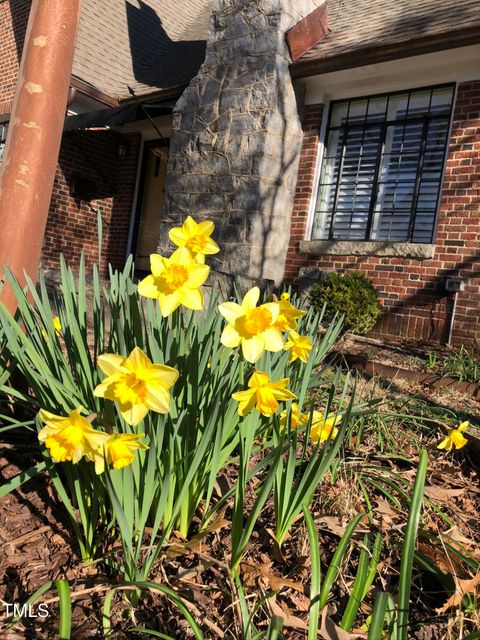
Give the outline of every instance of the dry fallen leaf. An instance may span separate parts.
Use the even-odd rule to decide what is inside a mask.
[[[323,640],[358,640],[358,635],[353,635],[342,629],[335,624],[327,615],[327,606],[322,611],[321,628],[320,626],[319,633]]]
[[[316,521],[321,525],[325,525],[329,532],[333,533],[341,538],[344,534],[347,526],[343,526],[339,518],[334,516],[322,516]]]
[[[448,543],[455,548],[461,551],[466,548],[472,556],[476,558],[480,558],[480,550],[477,543],[473,540],[463,535],[462,533],[455,524],[451,529],[440,535],[441,538],[445,538]]]
[[[377,506],[376,510],[381,517],[381,529],[388,530],[390,526],[399,515],[397,511],[393,509],[390,503],[382,497],[376,498]]]
[[[281,576],[274,575],[270,570],[272,565],[270,560],[260,564],[255,564],[248,562],[241,562],[241,568],[244,578],[245,584],[252,587],[255,586],[255,581],[259,578],[266,578],[270,586],[274,591],[278,591],[284,587],[290,588],[302,593],[304,592],[303,584],[300,583]]]
[[[424,492],[427,497],[434,500],[441,502],[446,502],[453,498],[456,498],[460,496],[465,492],[465,488],[455,489],[449,489],[436,485],[425,486]]]
[[[462,570],[462,564],[460,559],[453,553],[448,553],[448,551],[442,547],[438,546],[433,546],[428,544],[418,543],[418,551],[430,559],[439,570],[446,575],[451,575],[460,573]]]
[[[296,629],[307,630],[309,626],[302,619],[287,612],[276,602],[276,596],[271,596],[273,597],[267,599],[272,615],[276,615],[282,618],[284,626],[290,628]]]
[[[450,608],[459,606],[465,594],[470,593],[476,594],[477,588],[480,584],[480,572],[474,578],[461,580],[463,579],[454,578],[456,589],[454,594],[448,599],[444,605],[436,610],[437,614],[443,614]]]

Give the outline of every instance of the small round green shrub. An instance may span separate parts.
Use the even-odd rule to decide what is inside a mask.
[[[343,274],[335,272],[331,272],[319,283],[313,286],[309,294],[309,301],[311,306],[320,312],[326,303],[325,318],[329,322],[336,314],[344,314],[344,328],[358,334],[365,334],[373,328],[381,312],[381,306],[378,299],[378,294],[369,278],[362,271],[355,271],[348,274]]]

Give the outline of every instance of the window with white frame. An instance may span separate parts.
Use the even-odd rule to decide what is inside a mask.
[[[432,243],[447,146],[454,91],[454,84],[434,87],[332,102],[330,108],[311,238],[323,240],[345,240]]]
[[[7,134],[8,127],[8,123],[1,123],[0,121],[0,162],[1,162],[5,146]]]

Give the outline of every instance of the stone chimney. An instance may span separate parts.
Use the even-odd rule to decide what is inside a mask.
[[[290,57],[285,37],[286,31],[320,5],[322,0],[213,0],[205,62],[178,101],[174,112],[160,250],[166,249],[168,229],[190,213],[195,219],[210,218],[216,223],[216,238],[222,252],[209,260],[212,268],[220,271],[272,279],[278,284],[283,278],[302,136],[296,99],[289,71]]]

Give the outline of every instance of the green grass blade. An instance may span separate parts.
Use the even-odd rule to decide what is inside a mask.
[[[408,629],[411,585],[412,573],[418,527],[423,501],[423,494],[428,462],[428,455],[425,449],[421,454],[414,486],[402,550],[398,599],[398,613],[395,622],[395,629],[397,636],[397,640],[408,640]]]
[[[269,628],[267,633],[266,640],[278,640],[279,636],[279,632],[283,629],[283,619],[278,616],[273,616],[270,622]]]
[[[364,541],[365,546],[361,551],[357,571],[352,590],[339,626],[350,633],[359,609],[365,589],[368,573],[368,563],[370,549],[368,536],[365,536]]]
[[[379,592],[376,596],[369,629],[368,640],[382,640],[383,636],[383,632],[386,616],[388,602],[390,594],[383,592]]]
[[[356,515],[346,528],[346,529],[331,560],[322,585],[319,597],[319,605],[321,610],[326,605],[331,589],[340,569],[341,562],[346,552],[352,536],[361,519],[365,516],[364,512]]]
[[[154,630],[137,627],[133,627],[128,630],[129,633],[132,632],[158,638],[162,638],[164,640],[175,640],[173,637]]]
[[[250,613],[242,584],[238,575],[235,575],[234,577],[238,600],[242,621],[241,619],[242,627],[242,640],[252,640],[252,633],[256,630],[253,625],[252,616]]]
[[[4,496],[14,490],[18,488],[23,484],[33,478],[40,473],[46,469],[46,463],[42,461],[27,470],[20,473],[12,478],[7,482],[0,487],[0,498]]]
[[[311,573],[310,602],[308,629],[308,640],[316,640],[318,635],[319,620],[320,608],[319,599],[321,580],[320,552],[319,547],[318,532],[313,517],[308,509],[304,507],[303,511],[310,545]]]
[[[59,630],[59,640],[70,640],[71,636],[71,623],[72,615],[69,586],[67,581],[63,579],[54,581],[56,586],[59,598],[60,613]]]

